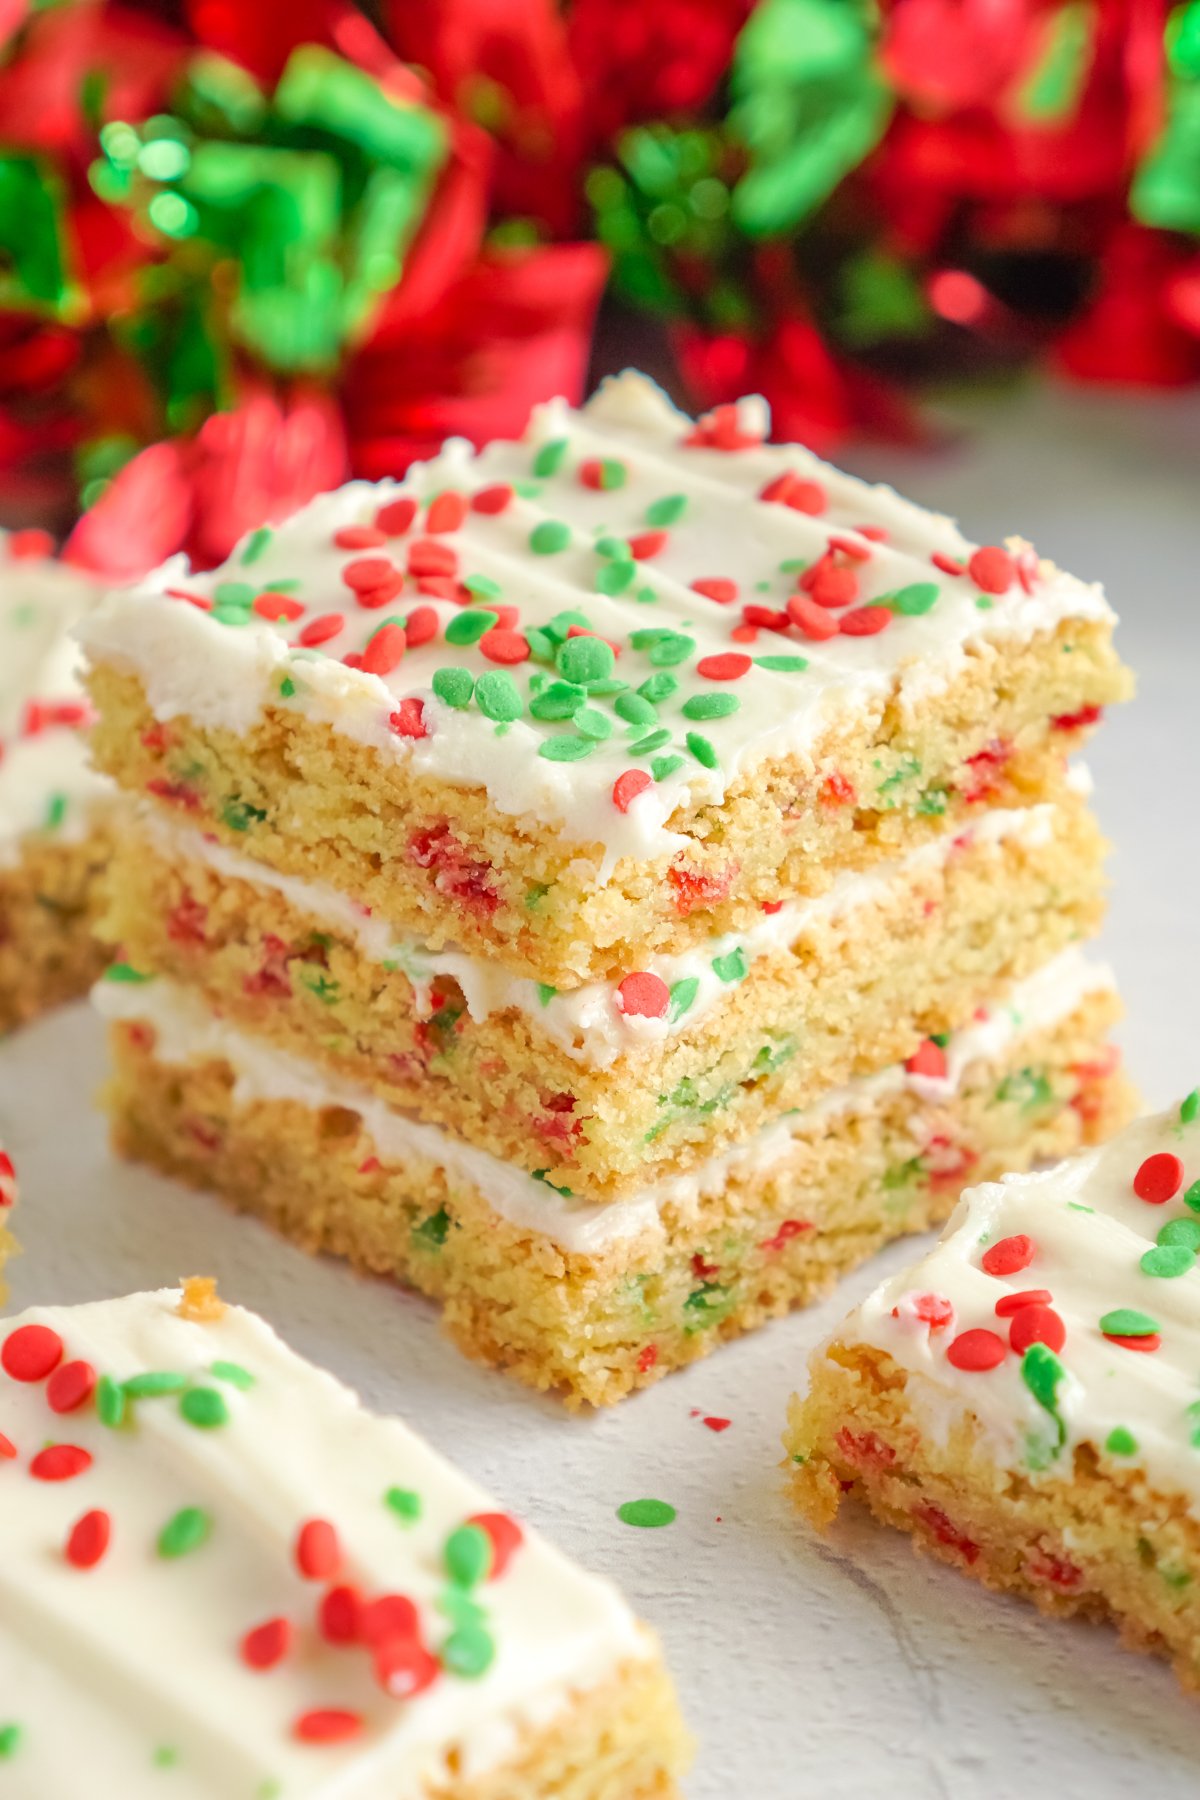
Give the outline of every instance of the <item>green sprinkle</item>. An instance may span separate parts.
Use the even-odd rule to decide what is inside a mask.
[[[657,710],[651,701],[638,693],[626,691],[618,695],[613,703],[613,708],[618,717],[631,725],[640,727],[645,725],[657,723]]]
[[[675,982],[671,987],[669,993],[668,1020],[673,1023],[688,1012],[696,1000],[700,986],[699,979],[695,977],[688,977]]]
[[[587,738],[559,735],[547,738],[539,745],[538,754],[547,760],[567,762],[583,759],[598,747],[595,741]]]
[[[434,1603],[437,1610],[456,1625],[485,1626],[487,1621],[487,1611],[464,1590],[452,1586],[443,1590],[436,1598]]]
[[[547,631],[540,627],[526,626],[524,632],[533,659],[544,663],[553,661],[557,640]]]
[[[1170,1221],[1161,1228],[1156,1237],[1156,1243],[1160,1246],[1183,1245],[1195,1253],[1200,1253],[1200,1220],[1189,1218],[1178,1218]]]
[[[119,1429],[123,1424],[127,1414],[127,1397],[124,1387],[108,1375],[102,1375],[97,1383],[96,1394],[97,1415],[101,1424],[111,1429]]]
[[[1035,1342],[1026,1349],[1021,1361],[1021,1377],[1035,1399],[1055,1420],[1058,1430],[1058,1439],[1060,1447],[1065,1438],[1065,1427],[1057,1411],[1057,1388],[1065,1376],[1065,1369],[1055,1354],[1044,1344]]]
[[[1119,1308],[1108,1312],[1099,1319],[1099,1329],[1106,1335],[1124,1337],[1150,1335],[1158,1332],[1160,1327],[1154,1319],[1139,1310],[1131,1308]]]
[[[684,514],[688,505],[687,497],[682,494],[671,494],[654,501],[647,509],[645,516],[647,524],[654,527],[667,527],[677,522]]]
[[[20,1745],[22,1734],[22,1727],[15,1723],[7,1723],[0,1726],[0,1761],[9,1760],[15,1755]]]
[[[489,1633],[480,1626],[464,1624],[451,1633],[440,1648],[439,1657],[444,1668],[464,1679],[476,1679],[484,1675],[495,1659],[495,1644]]]
[[[606,679],[612,675],[615,665],[614,653],[608,643],[598,637],[578,636],[566,640],[559,648],[556,657],[556,666],[560,675],[568,681],[586,686],[593,682]]]
[[[113,982],[133,984],[140,984],[152,980],[151,976],[138,970],[131,964],[124,962],[118,962],[109,966],[105,973],[105,979]]]
[[[628,473],[625,465],[617,459],[602,459],[597,466],[598,484],[601,491],[616,491],[626,484]]]
[[[451,1224],[450,1216],[443,1206],[438,1211],[430,1215],[413,1227],[412,1236],[424,1245],[440,1249],[446,1242]]]
[[[433,693],[442,703],[455,709],[462,710],[468,707],[474,694],[474,679],[468,670],[459,666],[444,666],[435,671],[432,678]]]
[[[556,996],[559,990],[554,986],[547,983],[539,982],[536,985],[540,1004],[544,1009]]]
[[[127,1379],[123,1384],[125,1395],[134,1400],[176,1394],[184,1391],[189,1386],[189,1378],[182,1373],[171,1371],[147,1371]]]
[[[780,573],[795,573],[802,572],[809,567],[809,559],[799,558],[789,558],[780,562],[778,566]]]
[[[677,690],[679,685],[678,678],[666,671],[661,671],[650,676],[637,688],[637,694],[648,702],[658,703],[672,696]]]
[[[1182,1243],[1155,1247],[1142,1255],[1139,1266],[1146,1275],[1159,1278],[1175,1278],[1183,1275],[1195,1266],[1195,1251]]]
[[[1179,1114],[1181,1123],[1189,1124],[1195,1121],[1200,1112],[1200,1089],[1193,1089],[1185,1098],[1180,1105]]]
[[[279,692],[282,698],[289,698],[294,697],[296,690],[296,685],[290,676],[284,676],[280,682],[279,687]]]
[[[250,609],[256,596],[256,588],[248,583],[232,581],[226,581],[216,585],[213,595],[214,606],[230,609]]]
[[[585,705],[588,690],[576,684],[562,681],[551,681],[530,701],[530,714],[540,721],[562,721],[572,718]]]
[[[212,1528],[211,1516],[200,1507],[186,1507],[177,1512],[163,1528],[158,1537],[157,1548],[159,1556],[165,1559],[175,1559],[192,1552],[202,1546],[209,1536]]]
[[[927,613],[937,601],[940,591],[937,583],[921,582],[908,585],[885,597],[882,603],[886,604],[894,611],[906,616],[918,616]]]
[[[1109,1434],[1105,1443],[1105,1448],[1111,1455],[1131,1456],[1137,1453],[1138,1447],[1137,1440],[1127,1428],[1118,1425]]]
[[[695,640],[686,635],[666,630],[650,630],[634,632],[630,639],[632,648],[645,651],[651,663],[657,667],[669,667],[677,665],[689,659],[695,651]]]
[[[230,1361],[221,1360],[213,1363],[210,1371],[213,1376],[243,1391],[248,1391],[256,1385],[255,1377],[241,1365]]]
[[[1186,1205],[1193,1211],[1200,1212],[1200,1180],[1197,1180],[1187,1189],[1182,1197]]]
[[[790,655],[769,655],[754,658],[755,665],[774,672],[788,673],[805,671],[808,666],[808,659],[802,656]]]
[[[650,604],[658,602],[658,595],[654,588],[646,584],[637,589],[634,598],[639,604]]]
[[[460,1587],[470,1588],[485,1580],[491,1569],[494,1555],[491,1539],[481,1526],[465,1523],[450,1534],[444,1546],[444,1561],[450,1579]]]
[[[63,823],[66,816],[68,804],[67,796],[62,793],[54,793],[50,798],[45,809],[44,828],[48,831],[53,831],[59,829]]]
[[[632,753],[638,755],[647,755],[668,743],[671,737],[671,731],[664,727],[656,730],[633,743],[631,747]]]
[[[682,709],[684,716],[693,720],[710,720],[728,716],[740,709],[740,701],[735,695],[726,693],[703,693],[694,695],[684,702]]]
[[[541,446],[534,457],[532,468],[535,477],[543,478],[551,476],[558,472],[565,458],[568,448],[568,441],[565,437],[547,442]]]
[[[180,1413],[189,1424],[200,1429],[215,1429],[229,1422],[229,1412],[225,1399],[215,1388],[197,1387],[185,1393],[180,1402]]]
[[[668,1502],[651,1498],[645,1498],[625,1502],[617,1508],[617,1517],[625,1524],[640,1528],[659,1528],[670,1525],[677,1518],[677,1509]]]
[[[499,615],[491,610],[468,608],[459,613],[449,621],[445,629],[445,642],[458,647],[474,644],[488,631],[498,624]]]
[[[696,732],[688,732],[686,738],[686,745],[693,757],[704,766],[711,769],[718,766],[719,760],[715,748],[707,738]]]
[[[597,555],[607,559],[614,559],[624,562],[633,561],[628,541],[609,534],[605,534],[597,538],[593,547]]]
[[[463,581],[463,585],[472,593],[485,598],[498,598],[502,592],[501,584],[493,578],[479,573],[473,573],[466,576]]]
[[[613,728],[611,719],[605,714],[594,708],[585,706],[574,717],[573,721],[576,731],[585,737],[598,742],[606,741],[612,734]]]
[[[180,1759],[180,1753],[177,1747],[169,1745],[162,1745],[155,1748],[152,1759],[154,1767],[167,1768],[176,1766]]]
[[[242,566],[248,566],[257,562],[272,540],[273,534],[272,530],[264,526],[256,529],[250,535],[240,559]]]
[[[548,884],[532,884],[525,894],[523,903],[525,910],[530,911],[536,910],[550,890]]]
[[[722,982],[728,984],[743,980],[748,972],[748,961],[744,947],[738,946],[733,951],[713,959],[712,966],[714,972]]]
[[[524,704],[519,690],[511,675],[502,670],[487,671],[478,678],[475,688],[475,701],[484,716],[498,722],[510,722],[521,717],[524,709]]]
[[[991,597],[981,594],[975,597],[975,606],[980,610],[992,610],[994,603]]]
[[[419,1493],[399,1486],[392,1486],[387,1489],[384,1495],[384,1505],[405,1525],[416,1522],[422,1515],[422,1503]]]
[[[666,779],[683,765],[684,760],[681,755],[673,753],[669,755],[653,758],[651,762],[651,772],[654,780],[658,782]]]
[[[570,527],[565,522],[549,519],[539,523],[530,534],[529,545],[532,552],[539,555],[550,555],[563,551],[571,541]]]

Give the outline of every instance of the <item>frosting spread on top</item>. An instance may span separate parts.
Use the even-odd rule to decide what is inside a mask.
[[[964,1196],[933,1252],[879,1287],[835,1335],[840,1341],[878,1346],[916,1378],[909,1392],[930,1430],[942,1433],[966,1413],[980,1421],[996,1460],[1034,1475],[1070,1479],[1072,1450],[1087,1443],[1110,1469],[1143,1469],[1155,1484],[1186,1496],[1193,1514],[1200,1514],[1200,1135],[1200,1098],[1194,1093],[1179,1108],[1136,1122],[1112,1142],[1052,1169],[983,1185]]]
[[[0,1561],[0,1787],[15,1800],[88,1793],[138,1800],[168,1792],[193,1800],[309,1797],[414,1800],[447,1776],[448,1755],[469,1781],[512,1754],[525,1730],[548,1724],[579,1690],[599,1684],[648,1647],[620,1596],[507,1515],[398,1421],[366,1414],[353,1393],[288,1349],[259,1317],[234,1307],[207,1321],[181,1315],[175,1290],[70,1308],[35,1307],[0,1324],[0,1485],[3,1489],[4,1553]]]
[[[89,716],[87,701],[75,675],[80,653],[69,632],[100,591],[88,578],[45,555],[37,534],[0,534],[0,867],[17,860],[21,841],[31,833],[52,833],[59,838],[79,838],[87,832],[94,804],[107,786],[88,766],[80,728]],[[30,543],[39,554],[27,554]]]
[[[749,974],[758,958],[788,950],[822,927],[858,909],[875,906],[971,848],[998,845],[1014,838],[1029,846],[1048,842],[1059,810],[1049,801],[1021,809],[991,809],[956,837],[942,835],[866,872],[844,872],[819,898],[786,900],[747,930],[716,935],[682,953],[650,955],[634,980],[654,979],[653,1003],[638,1011],[627,1005],[625,980],[595,981],[567,991],[509,974],[500,964],[451,947],[436,951],[407,937],[330,885],[279,873],[197,831],[147,811],[144,825],[166,853],[196,859],[221,875],[273,891],[315,923],[346,936],[369,960],[401,969],[413,986],[416,1008],[425,1016],[435,1011],[434,985],[440,976],[457,983],[470,1017],[477,1021],[510,1009],[525,1014],[537,1034],[550,1039],[582,1066],[609,1068],[620,1058],[692,1031]]]
[[[897,1065],[830,1090],[815,1106],[786,1114],[719,1155],[683,1173],[669,1176],[622,1200],[599,1204],[556,1188],[441,1129],[404,1114],[367,1091],[214,1016],[192,992],[165,978],[134,981],[106,978],[92,991],[99,1013],[109,1020],[146,1022],[155,1030],[155,1058],[170,1064],[222,1059],[235,1071],[234,1104],[287,1100],[314,1109],[336,1106],[355,1112],[379,1156],[402,1162],[424,1161],[470,1185],[510,1224],[546,1237],[567,1252],[596,1256],[622,1241],[649,1233],[665,1238],[664,1211],[685,1219],[735,1179],[747,1180],[785,1157],[794,1139],[841,1115],[867,1111],[895,1093],[909,1092],[930,1105],[952,1101],[973,1063],[998,1061],[1019,1041],[1068,1017],[1090,993],[1112,990],[1114,977],[1106,966],[1090,961],[1074,946],[1014,987],[1003,1005],[983,1010],[970,1024],[946,1038],[940,1074]],[[914,1141],[914,1156],[926,1147]]]
[[[658,855],[679,841],[668,822],[677,810],[719,804],[738,772],[764,756],[807,756],[826,730],[891,702],[912,711],[953,678],[971,652],[1079,620],[1112,620],[1101,592],[1059,572],[1017,542],[976,552],[952,523],[836,470],[797,446],[767,446],[764,405],[748,401],[693,425],[645,378],[630,372],[609,382],[581,412],[556,401],[536,410],[521,443],[496,442],[477,455],[457,439],[399,483],[353,484],[317,500],[277,531],[254,531],[222,569],[197,577],[169,564],[142,593],[111,596],[81,634],[92,656],[136,670],[160,719],[188,713],[205,725],[245,731],[268,703],[294,708],[446,783],[483,787],[500,811],[556,823],[574,843],[604,845],[608,857]]]

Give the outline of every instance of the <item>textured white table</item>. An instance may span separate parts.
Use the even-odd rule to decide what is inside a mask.
[[[820,1544],[794,1527],[781,1491],[779,1437],[788,1393],[801,1376],[806,1352],[844,1307],[905,1252],[899,1248],[849,1282],[834,1303],[784,1322],[601,1418],[575,1418],[462,1361],[442,1341],[425,1304],[329,1264],[315,1264],[208,1200],[109,1160],[90,1098],[102,1074],[99,1036],[83,1007],[0,1045],[0,1124],[22,1171],[24,1257],[13,1265],[11,1304],[102,1297],[205,1269],[381,1407],[392,1407],[581,1558],[616,1577],[663,1635],[701,1746],[691,1800],[987,1799],[1028,1794],[1194,1796],[1200,1759],[1200,1713],[1157,1665],[1121,1654],[1108,1632],[1044,1621],[912,1555],[906,1540],[856,1521]],[[1163,1103],[1200,1081],[1200,970],[1191,930],[1200,864],[1200,598],[1196,588],[1200,408],[1185,399],[1137,403],[1045,393],[993,413],[969,441],[914,455],[875,454],[861,466],[960,517],[982,542],[1015,528],[1079,574],[1103,577],[1125,621],[1121,647],[1141,676],[1141,698],[1112,721],[1092,752],[1100,812],[1116,845],[1114,906],[1105,945],[1123,980],[1130,1016],[1123,1035],[1132,1069],[1150,1103]],[[619,1502],[648,1494],[672,1500],[680,1514],[669,1530],[633,1531],[614,1517]],[[717,1436],[692,1410],[733,1419]]]

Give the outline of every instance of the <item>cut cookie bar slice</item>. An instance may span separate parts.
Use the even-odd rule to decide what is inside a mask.
[[[790,1114],[706,1165],[604,1206],[578,1200],[434,1127],[404,1116],[365,1091],[220,1019],[169,980],[129,981],[120,968],[96,990],[102,1012],[113,1021],[114,1074],[108,1096],[116,1146],[268,1220],[307,1249],[331,1251],[418,1288],[443,1304],[445,1324],[462,1349],[574,1402],[607,1403],[827,1290],[836,1278],[894,1237],[944,1218],[965,1182],[1097,1141],[1128,1117],[1128,1092],[1106,1035],[1118,1008],[1110,977],[1075,950],[1048,966],[940,1048],[936,1065],[898,1066],[832,1091],[807,1112]]]
[[[0,1431],[5,1527],[0,1569],[0,1786],[15,1800],[65,1800],[84,1793],[128,1800],[265,1800],[670,1800],[688,1751],[657,1643],[608,1583],[585,1573],[467,1480],[396,1420],[368,1415],[350,1391],[290,1351],[256,1315],[223,1305],[207,1281],[75,1308],[37,1307],[0,1324]]]
[[[459,442],[397,484],[354,485],[318,500],[279,530],[253,532],[223,569],[198,577],[171,569],[143,594],[111,596],[87,627],[99,766],[159,806],[285,874],[320,878],[433,949],[454,943],[529,979],[567,989],[753,923],[762,904],[828,887],[836,875],[960,827],[980,807],[1050,797],[1063,754],[1130,685],[1111,648],[1112,615],[1101,595],[1018,545],[973,548],[951,523],[829,467],[795,446],[768,447],[762,404],[749,402],[693,425],[641,376],[625,375],[579,414],[558,403],[537,411],[522,444],[495,444],[475,457]]]
[[[109,785],[89,769],[81,729],[92,711],[74,675],[80,652],[68,634],[99,592],[85,576],[51,559],[41,533],[0,534],[0,1034],[57,1003],[85,992],[104,963],[92,931],[98,907],[98,879],[108,853]]]
[[[1200,1273],[1200,1100],[1194,1093],[1172,1112],[1138,1121],[1112,1143],[1045,1173],[1013,1176],[967,1193],[934,1252],[882,1285],[813,1357],[809,1394],[793,1401],[786,1438],[798,1506],[818,1525],[827,1523],[847,1493],[862,1498],[879,1519],[911,1532],[916,1543],[987,1585],[1031,1597],[1044,1611],[1115,1619],[1128,1643],[1169,1657],[1185,1686],[1200,1688]]]
[[[987,811],[957,837],[937,837],[866,874],[845,874],[818,899],[783,901],[747,932],[725,935],[679,957],[654,957],[616,979],[558,993],[461,951],[429,952],[329,887],[281,875],[188,829],[152,827],[122,833],[105,932],[135,969],[179,980],[224,1017],[498,1156],[586,1199],[608,1201],[700,1164],[852,1077],[921,1054],[937,1062],[937,1047],[922,1040],[955,1028],[1098,924],[1102,903],[1100,835],[1080,796],[1066,795],[1062,804]]]

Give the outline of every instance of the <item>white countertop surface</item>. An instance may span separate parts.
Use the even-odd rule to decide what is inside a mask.
[[[913,1555],[906,1539],[853,1519],[820,1542],[793,1522],[781,1485],[779,1440],[788,1394],[801,1380],[807,1351],[861,1292],[911,1251],[899,1245],[822,1308],[790,1318],[601,1417],[575,1417],[464,1361],[441,1339],[430,1307],[332,1263],[315,1263],[209,1200],[110,1159],[91,1099],[103,1073],[99,1032],[82,1006],[0,1044],[0,1131],[21,1173],[23,1256],[10,1267],[11,1306],[102,1297],[209,1270],[229,1296],[263,1312],[295,1345],[411,1424],[583,1560],[615,1577],[662,1634],[701,1748],[689,1800],[985,1800],[1016,1795],[1194,1797],[1200,1777],[1200,1709],[1158,1664],[1122,1652],[1109,1631],[1047,1620]],[[1122,1033],[1131,1069],[1149,1104],[1163,1104],[1200,1082],[1200,966],[1191,931],[1200,866],[1200,414],[1195,398],[1128,399],[1045,390],[974,413],[968,438],[924,452],[871,452],[857,466],[959,517],[980,542],[1018,531],[1077,574],[1104,579],[1123,620],[1121,648],[1140,676],[1139,700],[1115,716],[1089,752],[1101,817],[1114,843],[1114,901],[1104,947],[1121,976],[1130,1017]],[[639,1532],[617,1522],[617,1505],[650,1494],[679,1507],[673,1527]],[[693,1413],[730,1417],[731,1428],[715,1435]]]

